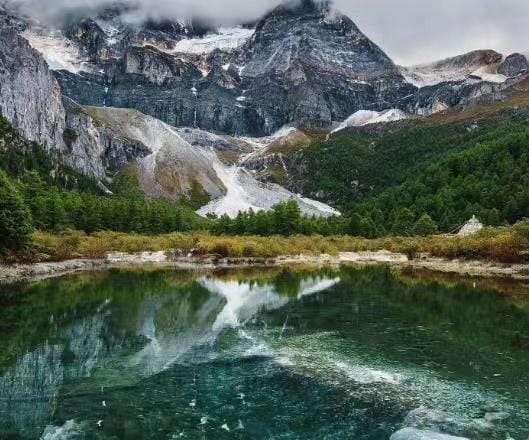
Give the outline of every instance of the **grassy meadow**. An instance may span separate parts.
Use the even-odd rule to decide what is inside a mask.
[[[346,236],[294,235],[289,237],[277,235],[267,236],[255,236],[251,235],[237,236],[214,235],[208,232],[195,231],[191,232],[150,235],[104,231],[91,234],[72,230],[56,233],[38,231],[33,233],[29,247],[23,251],[6,257],[6,262],[28,262],[59,261],[75,258],[104,258],[108,252],[125,252],[130,253],[146,251],[179,250],[182,254],[193,253],[193,255],[217,255],[223,257],[261,257],[270,258],[285,255],[316,255],[325,254],[336,255],[341,252],[374,251],[384,250],[406,254],[411,259],[422,253],[450,259],[476,259],[506,263],[521,263],[528,260],[529,242],[529,221],[522,221],[513,226],[486,228],[477,234],[465,237],[438,235],[423,237],[403,237],[393,236],[376,239]]]

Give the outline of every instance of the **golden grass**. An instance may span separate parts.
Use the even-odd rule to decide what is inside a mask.
[[[275,236],[262,237],[258,236],[216,236],[206,232],[175,233],[149,236],[145,235],[120,233],[104,231],[89,235],[78,231],[66,231],[60,234],[41,232],[34,233],[32,247],[37,260],[48,260],[52,261],[83,257],[88,258],[102,258],[109,252],[124,252],[157,251],[177,249],[185,253],[192,252],[198,255],[216,254],[225,257],[258,257],[269,258],[285,255],[316,255],[325,254],[336,255],[340,252],[351,252],[384,250],[407,254],[411,259],[420,253],[452,259],[478,259],[508,263],[516,263],[525,261],[529,243],[527,228],[515,227],[487,228],[475,236],[461,237],[434,236],[428,237],[389,237],[371,240],[350,236],[333,236],[329,237],[296,235],[291,237]]]
[[[60,260],[77,257],[100,258],[104,257],[107,252],[117,251],[130,253],[144,251],[155,251],[177,249],[184,253],[191,252],[202,255],[217,254],[226,257],[272,257],[297,254],[317,255],[325,253],[330,254],[336,254],[341,251],[368,248],[369,241],[361,238],[345,236],[339,237],[306,236],[300,235],[290,237],[274,236],[265,237],[255,236],[216,236],[206,232],[174,233],[149,236],[147,235],[110,232],[98,232],[90,235],[77,231],[66,231],[60,234],[55,234],[38,231],[33,234],[32,247],[43,258],[48,258],[52,260]]]

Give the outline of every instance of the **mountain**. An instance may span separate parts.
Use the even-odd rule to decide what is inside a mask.
[[[527,73],[527,59],[521,54],[502,55],[490,50],[480,50],[426,65],[399,67],[355,26],[351,19],[334,10],[329,3],[304,0],[296,4],[279,6],[253,25],[217,29],[182,20],[130,24],[125,17],[129,11],[122,7],[107,8],[91,16],[77,16],[65,21],[61,28],[52,28],[27,20],[18,26],[24,29],[23,35],[44,57],[55,73],[64,95],[83,105],[133,108],[175,126],[185,126],[229,134],[260,136],[269,135],[287,124],[303,123],[316,127],[333,127],[358,111],[378,111],[399,110],[413,114],[427,115],[459,105],[469,106],[483,99],[504,98]]]
[[[117,4],[91,13],[71,14],[59,25],[44,24],[0,6],[0,113],[26,140],[38,143],[56,160],[97,181],[100,187],[110,193],[114,180],[132,176],[138,189],[147,196],[189,203],[202,214],[235,215],[242,209],[268,209],[281,200],[296,199],[305,214],[327,216],[338,212],[323,203],[345,207],[340,181],[333,190],[328,187],[340,174],[321,180],[307,153],[309,146],[352,126],[376,131],[381,124],[390,130],[401,120],[415,121],[417,117],[450,111],[459,112],[480,104],[505,100],[528,88],[528,59],[520,53],[506,56],[490,50],[476,51],[426,65],[407,67],[397,66],[386,53],[361,32],[351,19],[334,10],[329,2],[306,0],[279,6],[251,25],[217,28],[188,20],[128,22],[129,7]],[[361,182],[353,177],[345,184],[355,195]],[[307,193],[319,201],[306,199]],[[354,175],[359,167],[348,171]]]
[[[166,31],[147,24],[134,30],[122,23],[118,14],[104,18],[84,19],[69,24],[62,29],[61,36],[52,39],[40,30],[29,29],[24,35],[57,67],[57,76],[65,95],[82,104],[134,108],[176,126],[192,126],[219,132],[254,135],[269,135],[288,123],[304,121],[326,127],[360,109],[384,110],[388,102],[403,107],[408,96],[414,93],[414,87],[408,84],[388,56],[362,33],[350,19],[331,10],[330,5],[304,1],[297,7],[280,6],[261,20],[254,29],[242,28],[221,28],[205,35],[195,35],[193,28],[177,23]],[[63,60],[57,61],[57,52],[64,55]]]
[[[247,43],[238,60],[246,104],[258,107],[270,128],[264,128],[268,132],[286,123],[299,122],[325,127],[331,126],[332,122],[344,120],[352,113],[361,109],[384,110],[389,102],[393,106],[405,106],[405,97],[414,93],[414,88],[407,83],[389,57],[360,31],[349,18],[330,9],[329,3],[317,4],[310,1],[302,1],[298,7],[280,6],[258,23],[254,37]]]
[[[506,57],[501,54],[491,50],[477,50],[465,54],[428,64],[408,67],[401,67],[400,70],[407,80],[419,88],[414,97],[414,104],[406,109],[410,113],[425,115],[446,111],[456,107],[467,108],[481,102],[489,102],[504,99],[517,92],[520,87],[529,77],[529,72],[526,67],[529,62],[525,56],[520,54],[512,54]]]

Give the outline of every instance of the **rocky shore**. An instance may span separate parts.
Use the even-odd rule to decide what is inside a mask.
[[[102,270],[108,268],[147,265],[156,265],[162,267],[172,267],[182,269],[202,269],[285,266],[292,265],[325,266],[333,266],[345,264],[384,264],[396,267],[421,269],[474,277],[503,277],[524,280],[529,279],[529,264],[510,265],[476,260],[450,260],[421,255],[411,261],[406,255],[387,251],[371,252],[346,252],[335,255],[324,255],[314,256],[310,255],[284,256],[273,258],[224,258],[216,255],[198,256],[177,256],[174,251],[144,252],[132,254],[117,252],[107,254],[106,259],[77,259],[58,262],[49,262],[30,264],[0,265],[0,283],[10,283],[26,280],[36,280],[55,277],[77,272],[97,270]]]

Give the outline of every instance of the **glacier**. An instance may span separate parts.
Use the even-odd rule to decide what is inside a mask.
[[[241,27],[235,27],[231,28],[225,27],[220,27],[217,33],[208,34],[200,38],[193,38],[183,39],[179,41],[171,52],[196,55],[210,54],[216,50],[230,52],[239,48],[247,42],[255,33],[255,29],[248,29]]]

